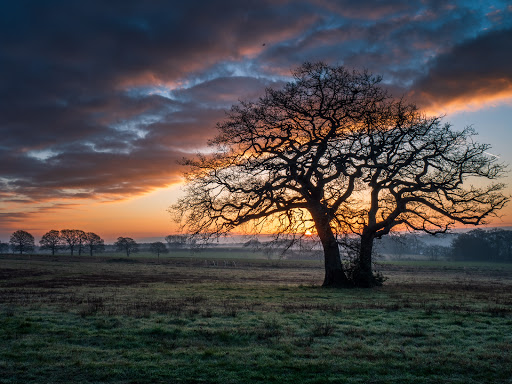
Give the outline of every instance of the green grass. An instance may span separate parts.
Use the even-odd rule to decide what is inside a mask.
[[[0,264],[0,383],[298,383],[511,383],[512,378],[512,269],[490,264],[481,269],[467,265],[383,263],[382,270],[389,278],[384,287],[371,290],[339,290],[318,288],[323,272],[318,263],[285,261],[278,263],[262,260],[238,260],[236,264],[206,263],[200,258],[169,258],[162,260],[132,256],[129,263],[120,258],[100,257],[78,259],[44,256],[1,256]]]

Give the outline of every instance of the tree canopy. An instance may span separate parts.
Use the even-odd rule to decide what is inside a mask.
[[[372,269],[373,239],[386,235],[395,227],[428,232],[433,234],[446,231],[456,223],[478,225],[501,209],[510,199],[503,194],[504,184],[496,182],[507,169],[494,157],[488,155],[489,145],[476,143],[472,127],[455,131],[438,116],[426,116],[414,105],[405,100],[392,98],[380,84],[382,79],[367,72],[349,71],[341,66],[330,66],[323,63],[306,63],[293,72],[294,79],[279,90],[267,89],[262,97],[254,102],[242,102],[232,107],[225,120],[217,125],[219,133],[210,143],[212,153],[183,161],[187,167],[185,195],[171,208],[186,230],[198,236],[208,237],[226,233],[238,227],[250,225],[253,231],[299,236],[307,231],[317,234],[323,246],[325,263],[324,286],[354,286],[371,287],[381,282]],[[343,266],[340,256],[340,244],[355,255],[350,266]],[[479,182],[478,187],[467,183],[476,179],[488,180],[492,183]]]
[[[39,242],[41,246],[40,248],[43,249],[48,249],[52,251],[52,255],[55,255],[56,251],[63,245],[63,239],[60,235],[60,232],[57,230],[51,230],[44,234]]]
[[[463,261],[482,261],[484,260],[498,262],[512,262],[512,231],[508,230],[498,229],[489,230],[475,229],[468,232],[459,234],[452,242],[451,247],[451,256],[454,260]]]
[[[125,252],[127,256],[128,257],[129,257],[131,253],[137,253],[139,250],[139,246],[137,242],[133,239],[128,237],[118,237],[117,241],[113,244],[116,246],[116,250],[121,252]]]
[[[90,232],[86,232],[85,236],[83,241],[84,245],[89,251],[90,256],[93,256],[94,251],[95,252],[101,252],[105,249],[104,241],[100,236],[95,233]]]
[[[168,253],[169,251],[165,244],[163,242],[157,241],[159,242],[154,242],[150,244],[149,251],[157,254],[157,257],[159,257],[161,253]]]
[[[60,231],[60,235],[61,239],[65,242],[70,250],[72,256],[76,247],[78,248],[80,256],[82,250],[85,237],[85,233],[83,230],[71,229],[64,229]]]
[[[18,252],[21,254],[25,252],[33,251],[34,247],[34,237],[28,232],[21,230],[17,230],[11,235],[10,240],[11,247],[14,252]]]

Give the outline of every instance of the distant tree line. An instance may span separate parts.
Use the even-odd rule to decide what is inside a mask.
[[[444,259],[458,261],[480,261],[503,262],[512,262],[512,231],[501,229],[492,229],[488,230],[480,229],[476,229],[468,232],[447,235],[443,238],[445,245],[428,243],[433,238],[427,235],[405,234],[398,234],[379,240],[376,244],[376,252],[383,254],[390,254],[394,255],[398,258],[406,257],[409,255],[421,255],[433,260]]]
[[[65,249],[69,250],[72,256],[76,252],[80,255],[85,252],[92,255],[97,252],[102,252],[104,249],[104,240],[98,235],[92,232],[86,232],[82,230],[74,229],[65,229],[61,230],[51,230],[44,234],[39,242],[39,250],[50,250],[53,256],[58,252]],[[9,245],[12,252],[21,254],[35,251],[35,240],[32,234],[23,230],[17,230],[10,236],[9,244],[0,242],[0,252],[5,253],[9,251]]]
[[[465,233],[459,234],[453,241],[451,247],[451,257],[453,260],[468,261],[482,261],[505,262],[512,262],[512,231],[500,229],[484,230],[480,229],[476,229]]]
[[[39,242],[39,250],[50,251],[52,255],[64,250],[68,250],[71,255],[87,253],[92,256],[94,253],[107,251],[124,252],[127,257],[142,250],[156,254],[158,258],[162,254],[168,253],[169,249],[173,250],[186,248],[194,245],[189,236],[185,235],[170,235],[165,237],[167,245],[160,241],[144,244],[138,244],[133,238],[127,237],[118,237],[116,242],[112,245],[106,246],[103,239],[98,235],[94,233],[76,229],[64,229],[62,230],[51,230],[44,234]],[[8,253],[9,251],[20,254],[34,252],[36,247],[33,235],[26,231],[22,230],[17,230],[12,234],[8,243],[4,243],[0,241],[0,253]]]
[[[512,231],[500,229],[485,230],[481,229],[476,229],[464,233],[436,236],[442,240],[444,244],[430,242],[432,236],[413,234],[397,234],[376,241],[376,253],[393,255],[397,258],[406,258],[412,255],[420,255],[431,260],[479,261],[508,262],[512,263]],[[158,257],[172,250],[186,249],[195,246],[192,238],[186,235],[170,235],[165,237],[166,244],[160,241],[143,244],[139,244],[133,239],[129,237],[119,237],[113,245],[106,247],[102,238],[95,233],[74,229],[64,229],[62,230],[51,230],[44,234],[39,242],[39,250],[50,251],[53,256],[60,251],[68,250],[71,255],[87,253],[91,256],[95,253],[107,251],[124,252],[128,258],[131,254],[142,251],[154,253]],[[8,243],[0,242],[0,253],[6,253],[11,252],[20,254],[33,252],[35,248],[35,240],[31,234],[19,229],[12,234]],[[265,243],[261,243],[256,238],[242,245],[260,250],[265,249]],[[268,249],[281,250],[287,244],[268,244]]]
[[[175,234],[173,235],[169,235],[165,237],[167,244],[170,249],[176,249],[187,248],[193,246],[195,243],[195,239],[191,236],[186,235],[182,234]]]
[[[194,244],[190,237],[186,235],[169,235],[165,237],[167,244],[160,241],[149,243],[139,244],[133,239],[129,237],[118,237],[117,241],[113,244],[116,251],[125,253],[128,258],[132,253],[136,253],[142,251],[147,251],[156,254],[158,258],[161,254],[165,254],[169,252],[169,250],[177,250],[191,247]]]
[[[431,244],[429,241],[433,236],[422,234],[421,235],[408,233],[406,234],[396,234],[377,240],[375,246],[375,250],[377,254],[389,254],[394,255],[397,259],[406,258],[410,255],[419,255],[434,261],[436,260],[449,258],[450,254],[450,247],[447,240],[443,242],[447,245]],[[434,238],[443,239],[445,235],[438,235]]]

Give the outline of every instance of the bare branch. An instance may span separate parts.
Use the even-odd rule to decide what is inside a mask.
[[[505,185],[495,182],[507,172],[506,166],[487,154],[490,146],[474,141],[475,131],[470,127],[456,132],[438,116],[426,117],[403,99],[392,99],[380,85],[381,78],[365,72],[349,71],[340,66],[329,66],[323,63],[306,63],[292,72],[295,79],[280,90],[268,89],[257,102],[244,102],[232,107],[225,120],[217,125],[219,133],[210,143],[213,150],[211,155],[200,155],[182,162],[187,166],[185,195],[170,209],[188,232],[207,238],[227,233],[240,226],[252,225],[255,232],[266,230],[276,233],[298,234],[314,226],[324,248],[326,267],[325,285],[345,284],[336,237],[351,234],[360,235],[360,274],[355,285],[366,286],[374,285],[371,268],[371,251],[374,238],[384,236],[398,226],[430,233],[445,232],[456,223],[479,225],[495,214],[509,202],[510,197],[503,194]]]

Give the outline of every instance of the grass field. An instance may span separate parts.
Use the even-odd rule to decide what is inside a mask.
[[[123,257],[15,256],[0,255],[0,383],[384,383],[512,383],[512,265],[440,263],[382,263],[381,270],[389,278],[383,287],[370,290],[355,289],[337,290],[319,288],[324,273],[318,261],[280,261],[237,259],[227,256],[216,259],[197,257],[173,258]]]

